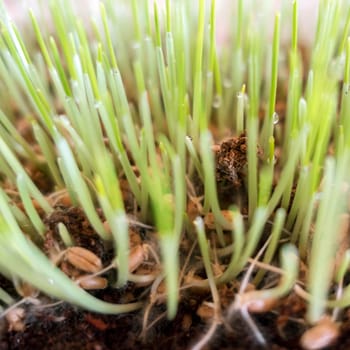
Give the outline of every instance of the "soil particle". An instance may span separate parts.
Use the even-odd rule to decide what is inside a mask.
[[[232,138],[221,143],[219,148],[216,154],[216,178],[218,182],[228,182],[236,186],[240,186],[241,182],[239,176],[240,172],[242,172],[245,167],[247,163],[247,138],[243,133],[241,136]]]
[[[241,136],[231,138],[221,143],[215,153],[216,163],[216,178],[218,195],[222,208],[226,208],[230,205],[235,204],[240,204],[241,208],[246,206],[243,204],[247,202],[247,198],[244,181],[247,164],[247,138],[245,134],[239,135]]]
[[[85,248],[91,251],[95,254],[105,263],[107,258],[106,253],[105,246],[102,240],[94,230],[81,209],[76,207],[57,207],[53,213],[48,217],[45,220],[48,230],[45,235],[44,249],[48,252],[55,247],[57,243],[62,250],[66,249],[58,231],[58,224],[63,223],[66,227],[72,238],[75,246]]]
[[[209,294],[203,295],[187,293],[182,296],[178,311],[174,320],[168,320],[165,313],[166,309],[165,304],[153,305],[147,321],[147,330],[143,333],[144,310],[132,313],[120,315],[104,315],[82,310],[65,303],[50,307],[40,307],[52,301],[42,296],[41,305],[25,305],[26,311],[24,322],[26,328],[20,332],[11,331],[3,332],[3,337],[0,342],[0,350],[45,349],[56,350],[101,349],[105,350],[114,349],[122,350],[127,349],[191,349],[196,342],[204,336],[211,324],[213,318],[201,318],[197,313],[198,307],[206,300],[210,300]],[[300,350],[299,340],[308,327],[303,320],[305,316],[305,304],[297,295],[293,294],[281,300],[277,308],[263,314],[251,314],[252,319],[266,341],[267,345],[263,346],[259,344],[256,337],[238,309],[229,320],[225,318],[230,302],[234,297],[232,288],[222,287],[220,291],[220,298],[227,301],[222,304],[223,319],[226,321],[220,323],[213,337],[204,349],[211,350],[245,349]],[[135,289],[134,284],[130,283],[123,288],[109,288],[94,292],[95,296],[102,300],[113,303],[125,303],[141,296],[145,289]],[[345,312],[341,338],[335,345],[326,349],[348,349],[349,341],[345,334],[349,334],[349,312]],[[3,323],[3,328],[7,329],[8,325]]]
[[[33,167],[33,166],[28,164],[27,166],[26,164],[26,169],[29,175],[34,183],[43,194],[46,194],[51,193],[54,186],[53,180],[45,173],[44,169],[40,169],[37,167]]]
[[[27,142],[31,144],[35,144],[36,143],[34,135],[33,128],[31,124],[28,120],[27,118],[22,117],[18,117],[18,118],[16,121],[15,126],[17,130],[20,134]],[[17,114],[19,114],[18,111]]]
[[[131,190],[127,180],[123,178],[122,177],[119,181],[119,184],[122,195],[123,200],[125,209],[128,213],[134,213],[136,204],[135,202],[135,198]]]

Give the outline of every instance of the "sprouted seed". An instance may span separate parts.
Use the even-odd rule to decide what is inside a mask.
[[[81,247],[70,247],[65,250],[59,254],[58,260],[55,261],[56,264],[59,264],[63,260],[67,261],[76,268],[83,271],[91,273],[96,273],[102,269],[102,264],[101,259],[89,250]]]
[[[8,330],[17,332],[22,331],[25,329],[25,325],[23,321],[25,317],[25,312],[24,308],[20,307],[16,307],[8,312],[5,317],[7,322],[8,322]]]
[[[324,316],[318,323],[306,331],[304,333],[301,338],[300,343],[304,350],[316,350],[331,346],[338,339],[340,331],[339,329],[339,325],[333,321],[331,319],[329,316]]]
[[[98,276],[81,275],[74,281],[85,290],[95,290],[104,289],[108,286],[108,282],[106,278]]]

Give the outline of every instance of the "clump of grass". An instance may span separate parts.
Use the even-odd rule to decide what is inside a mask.
[[[338,264],[333,260],[340,243],[342,215],[348,212],[349,160],[349,88],[350,46],[348,38],[349,18],[341,18],[350,7],[342,1],[321,1],[316,37],[309,65],[303,66],[298,46],[297,0],[290,8],[291,46],[282,49],[280,43],[281,18],[288,21],[285,13],[275,15],[273,41],[266,46],[265,22],[250,15],[255,3],[238,0],[231,38],[220,54],[217,49],[215,34],[215,1],[166,1],[165,10],[149,6],[149,2],[119,2],[130,17],[122,16],[111,0],[102,3],[89,32],[73,12],[68,1],[49,1],[53,27],[51,35],[31,11],[30,16],[35,42],[19,32],[2,7],[0,50],[1,103],[0,124],[0,170],[3,187],[0,192],[0,271],[10,279],[20,278],[46,294],[91,310],[106,313],[123,313],[142,307],[143,301],[120,305],[103,302],[90,295],[69,278],[38,248],[44,239],[46,229],[43,218],[55,210],[45,194],[40,191],[28,174],[28,163],[41,170],[53,184],[52,191],[67,190],[72,204],[82,208],[93,228],[103,241],[113,243],[115,255],[111,268],[118,270],[117,288],[137,279],[148,278],[155,289],[164,278],[166,287],[167,313],[169,318],[175,317],[181,288],[211,288],[216,317],[221,317],[217,287],[241,279],[240,275],[251,262],[256,268],[254,299],[282,298],[294,288],[308,303],[307,322],[317,323],[330,307],[338,310],[349,306],[350,286],[342,285],[349,263],[348,245]],[[228,129],[230,136],[238,136],[244,131],[247,138],[247,160],[245,184],[249,208],[232,203],[230,219],[224,215],[217,188],[215,156],[211,147],[222,140]],[[129,213],[125,208],[120,181],[123,176],[126,180],[134,200],[136,221],[155,227],[162,268],[157,276],[134,276],[129,269]],[[207,279],[182,285],[179,251],[181,239],[197,235]],[[266,266],[272,266],[282,237],[291,244],[282,248],[282,281],[276,286],[265,291],[263,281]],[[187,184],[198,180],[204,188],[194,228],[186,208],[191,199]],[[210,213],[214,219],[218,247],[210,247],[207,243],[203,221]],[[17,130],[12,105],[33,130],[33,140],[29,141]],[[213,256],[229,256],[228,266],[217,275],[212,269]],[[296,276],[298,254],[308,269],[307,280],[301,285]],[[278,89],[286,102],[285,116],[278,116],[275,110]],[[279,84],[279,71],[288,69],[288,88],[285,92]],[[73,244],[68,231],[61,225],[60,233],[69,246]],[[0,288],[0,298],[8,306],[15,301]],[[13,202],[14,191],[23,205],[23,212]],[[260,265],[250,259],[262,248]],[[332,285],[341,285],[341,292],[332,296]],[[279,61],[281,50],[289,57],[288,62]],[[229,245],[224,232],[229,228],[232,232]],[[295,262],[288,268],[287,257]],[[207,336],[200,344],[210,341]]]

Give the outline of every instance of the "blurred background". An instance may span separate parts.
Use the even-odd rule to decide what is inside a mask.
[[[242,4],[247,5],[253,3],[256,10],[252,15],[259,19],[264,16],[271,35],[273,27],[273,16],[276,11],[280,11],[288,20],[284,21],[282,16],[282,40],[285,44],[288,41],[290,29],[290,16],[287,14],[292,7],[293,0],[244,0]],[[47,18],[48,0],[4,0],[5,5],[11,17],[20,27],[24,27],[30,24],[29,19],[27,14],[28,8],[32,8],[35,14],[43,19]],[[309,47],[312,44],[316,26],[317,11],[319,0],[299,0],[299,29],[300,45]],[[224,45],[230,34],[228,29],[235,19],[234,15],[237,7],[238,0],[216,0],[217,16],[217,38],[219,46]],[[99,0],[73,0],[69,1],[83,19],[87,20],[92,16],[98,15],[98,6]],[[130,0],[104,0],[112,2],[114,6],[119,6],[123,9],[125,4],[130,3]],[[141,3],[144,1],[150,1],[149,9],[153,9],[153,2],[156,1],[164,10],[164,4],[166,0],[136,0]],[[182,0],[170,0],[174,2]]]

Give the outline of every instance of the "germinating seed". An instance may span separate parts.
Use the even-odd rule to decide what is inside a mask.
[[[9,331],[23,331],[25,327],[25,325],[23,322],[23,320],[25,316],[25,311],[24,309],[20,307],[16,307],[8,312],[5,317],[9,325]]]
[[[203,302],[198,308],[196,312],[197,315],[203,320],[207,321],[213,318],[214,316],[214,308],[206,303],[207,302]]]
[[[210,212],[206,214],[204,218],[204,223],[207,229],[213,230],[216,229],[216,225],[214,213]],[[228,210],[221,210],[221,213],[223,217],[227,220],[228,224],[227,226],[223,227],[223,229],[227,230],[231,230],[233,221],[232,211]]]
[[[319,323],[305,332],[302,336],[300,342],[301,346],[306,350],[317,350],[331,345],[335,342],[339,335],[339,326],[328,317],[324,317]]]
[[[86,272],[94,273],[99,271],[102,267],[102,263],[99,257],[90,251],[84,248],[80,247],[72,247],[67,249],[65,255],[65,259],[76,268]]]
[[[80,287],[81,287],[86,290],[95,290],[104,289],[107,287],[108,283],[107,279],[103,277],[97,276],[90,276],[86,275],[84,276],[80,276],[76,281]]]
[[[34,298],[38,296],[39,292],[35,287],[30,284],[26,282],[20,282],[16,287],[17,292],[24,298],[29,297],[30,297]]]
[[[277,299],[272,297],[268,298],[260,296],[258,291],[250,291],[252,292],[247,292],[241,295],[237,296],[237,306],[243,307],[247,308],[248,311],[252,313],[261,313],[270,311],[273,307],[275,307],[278,301]]]
[[[247,310],[252,313],[262,313],[267,312],[273,309],[276,305],[278,301],[276,298],[270,298],[266,299],[258,299],[252,300],[247,303]]]
[[[146,260],[148,255],[146,246],[142,245],[138,245],[131,249],[129,256],[129,272],[133,272],[134,271]]]

